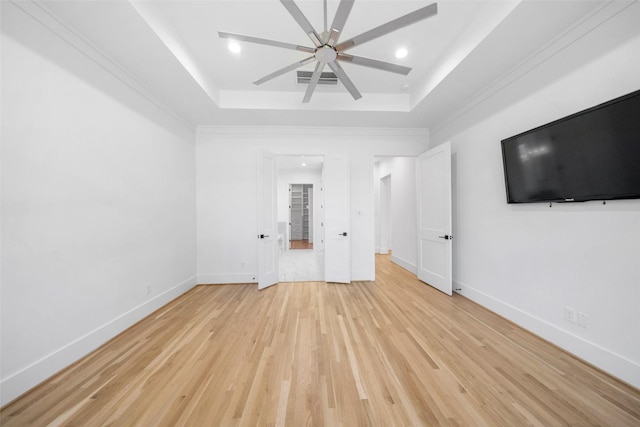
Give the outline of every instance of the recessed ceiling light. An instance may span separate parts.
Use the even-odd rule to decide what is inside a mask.
[[[304,166],[302,167],[306,166],[306,163],[302,163],[301,166]]]
[[[234,53],[239,53],[241,50],[241,46],[237,42],[231,41],[230,43],[229,41],[228,48],[229,50]]]
[[[408,52],[406,48],[398,48],[395,53],[395,57],[399,59],[403,58],[407,56]]]

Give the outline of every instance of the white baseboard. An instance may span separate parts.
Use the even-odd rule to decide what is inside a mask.
[[[199,275],[197,281],[198,284],[232,284],[253,283],[257,283],[257,273],[232,273],[230,274],[209,274]]]
[[[412,273],[417,275],[417,267],[416,265],[396,256],[392,254],[391,257],[391,261],[397,264]]]
[[[196,277],[194,276],[185,281],[139,305],[59,349],[0,381],[0,407],[2,407],[53,375],[85,356],[134,324],[169,302],[196,286]]]
[[[502,316],[529,331],[617,378],[635,387],[640,389],[640,364],[624,357],[548,322],[536,317],[494,297],[458,281],[454,281],[454,288],[459,289],[457,292],[484,307]]]

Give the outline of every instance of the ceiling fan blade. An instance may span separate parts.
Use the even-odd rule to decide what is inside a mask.
[[[286,72],[294,70],[307,64],[315,60],[315,56],[312,56],[285,67],[274,72],[254,82],[255,85],[259,85],[274,78],[286,73]]]
[[[334,47],[339,52],[349,49],[353,47],[367,42],[412,24],[428,18],[437,14],[437,2],[410,13],[359,35],[341,43]]]
[[[328,45],[333,46],[337,43],[343,28],[354,4],[354,0],[341,0],[329,32],[327,43]]]
[[[323,43],[320,37],[313,27],[298,7],[293,0],[279,0],[287,10],[298,24],[305,32],[312,41],[316,47],[321,47]]]
[[[272,40],[259,38],[255,37],[236,34],[223,32],[218,32],[220,38],[230,39],[238,41],[254,43],[283,48],[301,51],[309,53],[314,53],[316,49],[312,48],[288,43]]]
[[[317,84],[321,76],[323,68],[324,68],[324,64],[318,61],[309,83],[303,99],[303,103],[308,103],[310,100]]]
[[[354,64],[391,72],[399,74],[406,75],[411,71],[410,67],[403,66],[391,63],[358,56],[354,56],[346,54],[338,53],[337,60],[345,62],[349,62]]]
[[[344,71],[340,65],[336,61],[332,61],[327,63],[332,70],[345,87],[350,93],[355,100],[359,100],[362,96],[355,86]]]

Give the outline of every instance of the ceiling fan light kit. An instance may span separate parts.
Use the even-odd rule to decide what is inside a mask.
[[[219,37],[233,40],[260,44],[311,53],[311,56],[268,74],[253,83],[259,85],[288,72],[295,70],[305,65],[316,61],[316,66],[308,82],[308,86],[303,99],[303,103],[309,102],[322,76],[325,65],[329,67],[335,75],[355,100],[363,97],[340,65],[340,61],[399,74],[406,75],[410,72],[411,68],[378,60],[345,54],[345,51],[420,21],[436,15],[438,3],[434,3],[374,28],[344,42],[338,43],[341,34],[348,17],[354,4],[355,0],[341,0],[331,26],[327,30],[327,1],[324,0],[324,14],[325,30],[319,35],[293,0],[279,0],[313,43],[314,47],[303,46],[272,40],[224,32],[219,32]]]

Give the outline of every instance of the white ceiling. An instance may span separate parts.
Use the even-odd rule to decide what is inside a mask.
[[[252,82],[278,69],[307,57],[308,53],[242,42],[242,52],[236,55],[227,49],[228,40],[219,38],[217,32],[222,31],[310,46],[310,41],[284,7],[277,0],[162,0],[158,1],[100,0],[46,0],[35,3],[74,33],[102,57],[143,88],[162,104],[191,125],[243,125],[353,126],[435,128],[506,81],[512,80],[545,59],[545,53],[580,36],[576,28],[596,25],[606,18],[607,1],[439,0],[437,15],[352,49],[348,53],[412,67],[411,74],[404,76],[350,64],[340,63],[364,97],[356,102],[342,86],[317,88],[309,104],[302,103],[305,87],[297,84],[295,70],[257,87]],[[359,0],[355,3],[344,28],[342,41],[433,2],[429,0],[394,1]],[[297,4],[319,33],[323,30],[323,0],[297,0]],[[395,49],[402,46],[409,50],[408,57],[399,60],[394,57]],[[338,4],[338,0],[329,0],[328,7],[330,24]]]

